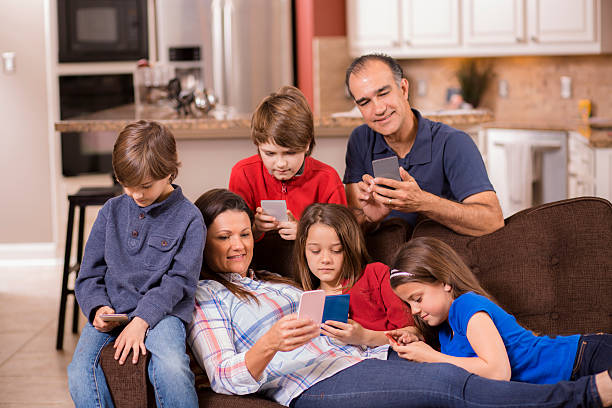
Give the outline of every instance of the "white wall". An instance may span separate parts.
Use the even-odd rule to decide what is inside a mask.
[[[3,0],[0,9],[0,53],[11,51],[16,53],[16,71],[9,75],[0,68],[0,172],[3,184],[0,217],[0,244],[39,243],[50,243],[54,241],[53,215],[54,211],[53,197],[52,157],[49,139],[50,127],[47,88],[46,30],[48,26],[45,17],[45,0]]]

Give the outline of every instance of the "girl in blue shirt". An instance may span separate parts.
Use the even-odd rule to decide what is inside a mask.
[[[397,295],[410,306],[417,326],[425,332],[437,332],[441,352],[420,341],[393,347],[401,357],[420,362],[445,362],[453,364],[486,378],[548,384],[595,374],[607,370],[612,381],[612,334],[602,334],[560,336],[553,338],[535,335],[518,324],[515,318],[493,302],[491,296],[482,288],[477,279],[455,251],[442,241],[427,236],[410,240],[399,250],[391,264],[391,286]]]

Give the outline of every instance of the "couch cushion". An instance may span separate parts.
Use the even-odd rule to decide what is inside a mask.
[[[429,219],[417,224],[412,236],[431,236],[441,239],[453,247],[477,276],[483,285],[507,311],[515,315],[524,326],[543,334],[568,334],[612,331],[612,205],[604,199],[587,197],[567,200],[546,204],[522,211],[508,218],[503,228],[491,234],[480,237],[470,237],[457,234]]]
[[[365,234],[366,246],[369,254],[373,261],[381,262],[387,265],[389,264],[398,248],[409,238],[412,232],[412,226],[406,221],[400,218],[390,218],[383,221],[375,231]]]

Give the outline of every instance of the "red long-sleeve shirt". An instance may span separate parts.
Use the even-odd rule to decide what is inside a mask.
[[[379,331],[391,330],[415,324],[409,308],[391,289],[389,267],[382,263],[376,262],[367,265],[360,279],[348,290],[343,293],[350,293],[349,314],[350,318],[361,324],[364,328]]]
[[[242,197],[253,211],[261,205],[261,200],[285,200],[288,208],[298,220],[305,208],[312,203],[333,203],[347,205],[344,187],[336,171],[330,166],[310,157],[305,158],[303,173],[286,181],[279,181],[267,171],[259,155],[254,155],[237,162],[232,169],[228,188]]]

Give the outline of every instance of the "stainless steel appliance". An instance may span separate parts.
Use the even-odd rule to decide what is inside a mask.
[[[204,88],[218,97],[218,102],[238,114],[251,114],[262,98],[284,85],[290,85],[294,83],[292,0],[156,0],[156,16],[159,63],[172,65],[184,88],[189,90],[189,83],[195,87]]]
[[[147,0],[58,0],[59,62],[119,61],[134,61],[144,58],[148,58]]]

